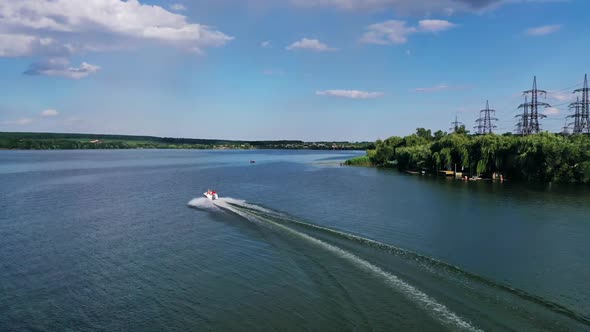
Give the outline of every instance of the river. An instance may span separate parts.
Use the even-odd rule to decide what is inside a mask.
[[[338,166],[340,162],[363,152],[329,151],[289,151],[92,150],[86,151],[0,151],[0,331],[111,331],[118,330],[161,331],[214,330],[232,331],[309,330],[335,331],[430,330],[590,330],[590,189],[585,186],[528,185],[515,183],[463,182],[434,177],[405,175],[393,170]],[[218,190],[221,199],[214,204],[200,196],[208,187]]]

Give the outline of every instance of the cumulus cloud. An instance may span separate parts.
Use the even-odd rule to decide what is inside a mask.
[[[72,51],[72,46],[70,45],[58,43],[55,39],[48,37],[44,38],[28,34],[10,34],[0,33],[0,57],[22,57],[38,55],[47,56],[68,56]]]
[[[72,0],[21,0],[5,2],[0,8],[0,25],[14,29],[25,29],[43,32],[62,32],[62,36],[78,34],[89,35],[98,33],[109,34],[113,37],[121,36],[139,39],[149,39],[173,42],[185,42],[197,47],[214,46],[222,45],[233,38],[208,26],[195,23],[188,23],[186,16],[170,12],[161,7],[154,5],[145,5],[136,0],[123,1],[119,0],[86,1]]]
[[[197,23],[190,22],[186,16],[169,11],[159,6],[143,4],[136,0],[20,0],[16,1],[0,1],[0,57],[31,57],[64,58],[76,53],[85,52],[108,51],[116,49],[126,49],[139,47],[145,44],[163,44],[185,50],[200,53],[206,48],[221,46],[234,39],[215,28]],[[84,63],[78,67],[67,67],[59,69],[45,70],[46,75],[80,78],[96,71],[98,67]],[[26,73],[41,74],[38,64],[33,64]],[[177,4],[170,7],[176,10],[183,10],[183,5]]]
[[[560,30],[561,29],[561,25],[547,25],[543,26],[535,27],[525,30],[525,33],[530,36],[542,36],[554,33]]]
[[[323,91],[316,91],[316,95],[337,97],[355,99],[371,99],[378,98],[384,96],[384,92],[371,92],[355,90],[325,90]]]
[[[39,75],[59,77],[74,79],[80,79],[97,72],[101,67],[83,62],[77,67],[71,66],[69,60],[61,58],[54,58],[42,62],[34,63],[23,73],[27,75]]]
[[[177,11],[182,11],[186,10],[186,7],[183,5],[179,3],[175,3],[170,6],[171,9]]]
[[[398,20],[390,20],[370,25],[366,28],[367,32],[362,36],[360,41],[364,43],[384,45],[391,44],[403,44],[407,42],[409,35],[422,32],[427,33],[434,33],[444,31],[452,28],[456,26],[455,24],[445,20],[422,20],[418,22],[418,26],[408,26],[406,21]]]
[[[418,88],[414,89],[414,92],[433,92],[445,90],[452,88],[448,85],[444,84],[441,84],[436,86],[430,87],[426,87]]]
[[[455,24],[445,20],[433,20],[429,19],[427,20],[423,20],[419,21],[419,31],[435,32],[444,31],[449,29],[455,27]]]
[[[271,47],[271,41],[264,41],[260,43],[261,47],[266,48]]]
[[[46,109],[41,112],[41,116],[46,117],[53,117],[58,115],[60,113],[57,110],[53,109]]]
[[[316,39],[304,38],[298,41],[297,41],[286,47],[287,50],[294,50],[301,49],[314,51],[319,52],[333,51],[337,49],[332,48]]]

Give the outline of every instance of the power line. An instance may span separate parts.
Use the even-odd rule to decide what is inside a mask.
[[[582,82],[579,82],[571,86],[560,89],[549,91],[552,92],[559,92],[569,90],[581,85],[582,85]]]
[[[514,117],[519,119],[515,131],[519,134],[526,135],[542,131],[538,120],[545,118],[552,122],[558,120],[567,120],[568,117],[572,118],[576,115],[557,117],[553,116],[548,119],[546,114],[539,113],[539,107],[547,108],[551,107],[563,112],[566,110],[560,107],[566,105],[570,106],[575,103],[567,101],[553,105],[539,101],[537,96],[542,95],[547,96],[547,91],[538,89],[535,76],[533,82],[533,89],[522,92],[525,96],[525,102],[515,108],[503,107],[498,111],[490,112],[494,115],[499,114],[501,118],[521,109],[522,113]],[[566,87],[550,91],[549,93],[565,91],[583,85],[583,87],[574,91],[582,94],[582,101],[578,100],[580,108],[580,119],[584,119],[584,128],[586,133],[590,133],[590,103],[587,97],[584,103],[584,95],[589,96],[590,90],[588,89],[587,76],[585,76],[584,82],[580,82]],[[484,127],[487,134],[490,131],[487,125],[494,121],[503,125],[499,127],[492,125],[492,128],[501,131],[508,129],[507,124],[513,121],[505,118],[503,120],[492,118],[492,114],[489,115],[490,121],[486,123],[485,110],[481,110],[479,116],[476,120],[477,125],[474,127],[478,133],[484,133]],[[458,121],[456,116],[455,121],[451,122],[451,131],[456,131],[464,125]],[[568,127],[575,123],[571,122]],[[490,109],[487,105],[485,109]],[[530,95],[530,103],[528,98]]]
[[[558,107],[561,106],[568,104],[572,104],[569,102],[565,102],[551,106],[556,108]]]

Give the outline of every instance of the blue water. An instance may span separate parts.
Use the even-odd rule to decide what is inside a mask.
[[[107,151],[0,151],[0,330],[56,331],[137,330],[141,331],[230,330],[590,330],[590,261],[590,191],[587,187],[463,182],[430,177],[410,176],[390,170],[338,166],[340,161],[363,152],[323,151]],[[217,189],[222,198],[217,205],[198,197],[208,188]]]

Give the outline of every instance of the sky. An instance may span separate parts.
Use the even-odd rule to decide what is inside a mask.
[[[448,131],[455,116],[471,130],[487,100],[496,112],[498,132],[514,131],[519,106],[524,100],[521,91],[530,89],[536,74],[539,88],[549,92],[542,100],[553,106],[541,111],[548,116],[540,122],[543,130],[560,131],[570,113],[568,103],[576,100],[572,90],[580,88],[586,72],[590,72],[588,61],[590,26],[587,22],[590,1],[582,0],[153,0],[0,0],[0,131],[98,133],[251,140],[270,139],[299,139],[309,141],[366,141],[413,133],[417,127]]]

